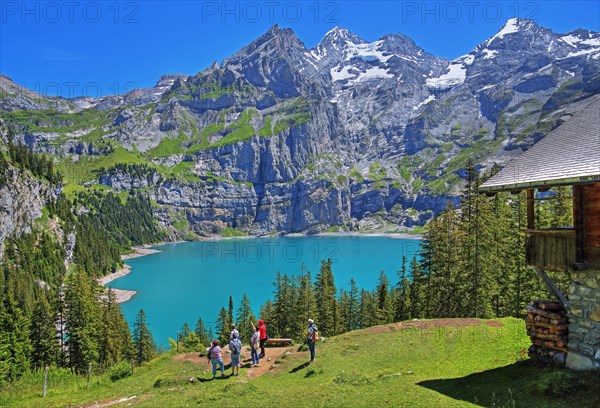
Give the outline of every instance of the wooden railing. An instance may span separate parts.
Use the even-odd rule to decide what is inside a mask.
[[[526,255],[527,265],[533,267],[537,267],[545,269],[563,271],[572,269],[576,259],[576,246],[575,233],[572,228],[564,228],[562,229],[546,229],[542,230],[528,229],[526,231],[527,238]]]

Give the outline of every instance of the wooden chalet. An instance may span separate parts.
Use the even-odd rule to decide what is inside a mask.
[[[527,194],[526,260],[529,267],[535,268],[551,287],[565,308],[569,321],[568,354],[565,359],[567,367],[575,369],[600,369],[600,94],[582,101],[583,108],[510,163],[500,172],[480,186],[480,192],[490,194],[502,191],[518,192],[525,190]],[[573,225],[550,229],[536,229],[535,218],[536,204],[539,194],[558,186],[572,186],[573,214]],[[545,270],[563,271],[570,274],[571,282],[568,296],[559,293],[546,276]]]

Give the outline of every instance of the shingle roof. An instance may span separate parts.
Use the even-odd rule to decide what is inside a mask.
[[[518,157],[514,159],[501,171],[480,186],[480,192],[487,192],[566,184],[572,184],[589,181],[600,181],[600,94],[590,98],[590,103]]]

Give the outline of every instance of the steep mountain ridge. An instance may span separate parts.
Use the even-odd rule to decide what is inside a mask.
[[[44,104],[29,104],[30,94],[2,76],[1,115],[14,126],[18,137],[37,150],[57,155],[69,182],[89,188],[143,188],[159,206],[158,218],[180,235],[218,233],[228,227],[255,234],[321,231],[333,225],[345,229],[400,229],[424,222],[454,198],[468,159],[485,168],[496,162],[502,164],[533,144],[579,108],[587,97],[600,92],[600,33],[581,30],[559,35],[528,20],[510,19],[499,32],[464,56],[450,61],[430,55],[402,34],[388,34],[370,43],[339,26],[328,32],[317,46],[308,50],[292,30],[274,27],[230,57],[190,77],[170,76],[162,78],[155,87],[113,97],[67,99],[42,97]],[[113,169],[119,162],[138,166],[134,173]]]

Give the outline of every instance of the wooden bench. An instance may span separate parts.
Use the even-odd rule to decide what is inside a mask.
[[[291,339],[278,339],[270,338],[269,340],[265,341],[265,346],[275,346],[273,345],[287,346],[291,345],[292,341]]]

